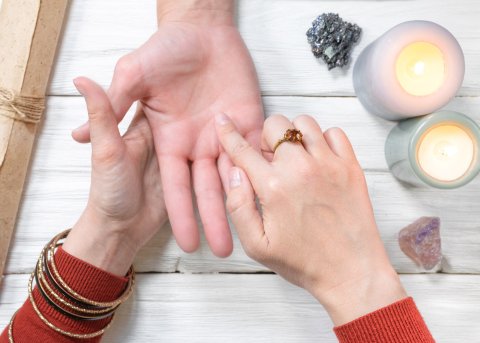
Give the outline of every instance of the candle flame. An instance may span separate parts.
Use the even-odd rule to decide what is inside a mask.
[[[423,42],[417,42],[408,46],[402,51],[398,57],[396,65],[396,76],[402,88],[409,94],[416,96],[424,96],[432,94],[438,90],[443,84],[445,77],[445,60],[441,51],[435,46],[429,43]]]
[[[414,69],[414,73],[418,75],[419,75],[423,74],[425,65],[424,62],[420,61],[419,62],[415,64]]]

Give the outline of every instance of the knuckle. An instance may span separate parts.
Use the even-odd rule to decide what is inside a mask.
[[[115,71],[114,76],[123,80],[127,82],[134,79],[140,75],[140,69],[138,64],[135,60],[131,55],[126,55],[121,57],[117,63],[115,67]]]
[[[288,199],[290,195],[293,188],[298,186],[297,182],[291,179],[287,180],[278,176],[274,176],[276,177],[271,177],[266,180],[264,184],[263,195],[265,203],[270,204],[275,204],[280,199]]]
[[[100,121],[107,116],[108,116],[108,113],[111,109],[105,104],[99,103],[95,103],[97,104],[92,104],[88,106],[87,107],[89,120],[93,122],[96,122]]]
[[[124,55],[126,56],[122,56],[118,61],[115,67],[115,71],[120,72],[128,72],[130,71],[132,66],[131,59],[129,55]]]
[[[311,120],[315,120],[310,116],[305,114],[303,114],[294,118],[293,122],[291,122],[295,125],[293,126],[297,126],[297,124],[303,123],[307,122]]]
[[[116,164],[119,159],[121,152],[112,145],[107,144],[97,148],[92,155],[92,161],[94,164],[98,164],[107,165]]]
[[[97,98],[96,101],[92,101],[88,103],[87,104],[87,108],[89,120],[96,121],[101,120],[104,116],[108,115],[111,110],[110,103],[106,102],[101,98]]]
[[[301,120],[306,119],[312,119],[314,118],[306,114],[302,114],[298,116],[295,119]]]
[[[327,177],[331,180],[336,184],[341,185],[349,185],[353,182],[351,181],[356,178],[355,173],[352,168],[344,163],[335,163],[330,165],[327,171]]]
[[[347,174],[343,168],[338,164],[336,163],[331,163],[326,170],[327,174],[329,178],[336,181],[340,181],[347,176]]]
[[[337,127],[332,127],[328,129],[327,132],[336,133],[336,134],[338,133],[342,133],[343,135],[344,131],[341,128]]]
[[[290,123],[290,120],[284,116],[280,114],[276,114],[271,116],[270,116],[266,119],[264,123],[264,127],[263,131],[265,132],[269,132],[274,128],[279,127],[277,126],[282,126],[287,123]]]
[[[282,181],[279,177],[275,176],[274,177],[270,177],[266,182],[266,187],[268,191],[268,193],[276,192],[282,189],[283,182]]]
[[[232,156],[235,158],[241,157],[243,155],[248,151],[253,148],[247,141],[243,140],[240,141],[235,143],[232,149]]]
[[[226,125],[224,126],[223,126],[220,132],[224,134],[223,135],[228,137],[229,136],[233,137],[237,131],[236,128],[231,125]]]
[[[313,171],[306,171],[298,174],[298,176],[300,184],[303,186],[307,186],[311,185],[317,181],[318,181],[318,178],[317,174]]]
[[[89,106],[88,109],[88,114],[89,120],[96,121],[101,118],[101,114],[98,108],[92,108],[92,106]]]
[[[265,126],[267,123],[269,124],[273,122],[279,121],[279,120],[283,121],[285,119],[289,120],[286,117],[280,114],[275,114],[273,115],[268,117],[265,121]]]
[[[349,169],[349,178],[355,183],[367,184],[366,183],[365,174],[360,166],[361,165],[355,165]]]
[[[346,138],[346,135],[342,129],[337,127],[332,127],[328,129],[327,129],[324,134],[325,136],[334,141],[337,140],[342,140]]]
[[[318,177],[318,166],[307,158],[298,158],[295,165],[295,172],[302,184],[310,184],[311,182],[315,182],[315,181]]]
[[[245,195],[241,194],[231,194],[227,199],[226,205],[227,207],[227,211],[229,212],[230,216],[235,217],[239,212],[247,203],[247,199]],[[234,193],[233,189],[230,193]]]

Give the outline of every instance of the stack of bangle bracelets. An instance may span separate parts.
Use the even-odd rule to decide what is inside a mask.
[[[69,229],[55,236],[43,249],[38,260],[36,267],[29,280],[28,287],[29,298],[34,310],[42,322],[55,331],[67,336],[75,338],[87,339],[101,335],[111,326],[115,316],[115,312],[123,301],[128,299],[135,287],[135,272],[132,264],[128,273],[128,284],[123,294],[117,300],[110,302],[99,302],[90,300],[82,296],[69,287],[61,277],[56,266],[54,257],[55,253],[55,249],[62,245],[59,241],[67,237],[71,229]],[[87,334],[82,334],[70,333],[56,327],[45,318],[39,310],[35,302],[32,292],[32,287],[33,279],[34,279],[40,294],[50,306],[60,313],[70,318],[83,321],[94,321],[104,319],[111,316],[111,318],[107,325],[99,331]],[[9,337],[10,343],[14,343],[13,338],[13,323],[18,310],[13,316],[9,325]]]

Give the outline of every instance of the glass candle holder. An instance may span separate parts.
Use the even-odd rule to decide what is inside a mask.
[[[410,21],[397,25],[366,47],[359,56],[353,70],[353,82],[356,95],[364,107],[371,113],[389,120],[399,120],[431,113],[443,107],[455,97],[463,82],[465,71],[465,64],[463,52],[458,42],[451,33],[441,26],[432,22],[424,21]]]
[[[395,177],[407,183],[417,186],[427,185],[441,189],[451,189],[461,187],[472,181],[480,173],[480,127],[469,117],[461,113],[450,111],[439,111],[431,114],[406,120],[396,125],[388,135],[385,147],[385,154],[388,166]]]

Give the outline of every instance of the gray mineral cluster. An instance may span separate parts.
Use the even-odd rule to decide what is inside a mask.
[[[345,22],[340,18],[338,14],[330,13],[326,14],[324,13],[314,20],[311,28],[307,31],[308,43],[312,46],[312,51],[315,57],[320,58],[328,65],[328,69],[330,70],[336,67],[342,67],[348,63],[350,57],[350,53],[353,45],[360,39],[361,29],[358,25]]]

